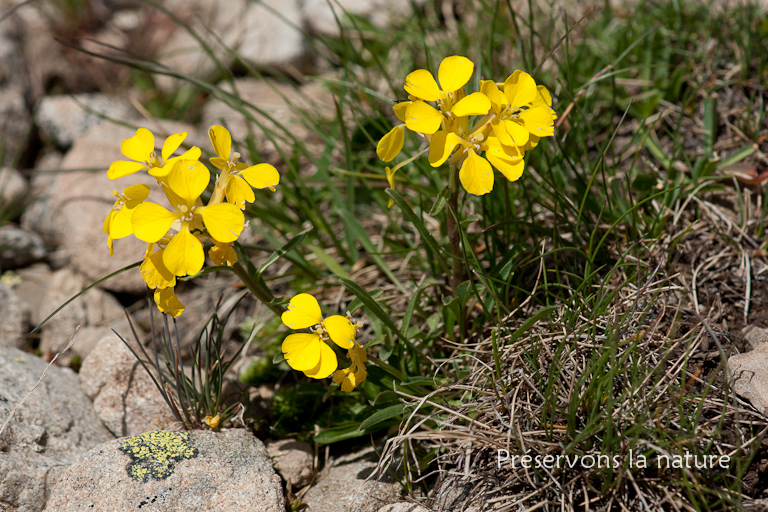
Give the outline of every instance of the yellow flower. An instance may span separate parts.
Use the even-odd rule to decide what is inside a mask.
[[[353,347],[348,350],[348,356],[353,363],[347,368],[336,371],[333,377],[333,381],[340,386],[343,392],[350,392],[358,385],[365,381],[367,377],[367,371],[364,364],[367,360],[367,355],[362,345],[356,342]]]
[[[225,127],[213,125],[209,130],[209,137],[217,156],[210,159],[211,164],[223,171],[219,179],[226,181],[222,184],[218,184],[225,190],[227,201],[244,209],[246,202],[253,202],[255,198],[251,187],[258,189],[268,188],[275,192],[275,186],[279,184],[279,174],[274,166],[264,163],[250,166],[238,161],[241,155],[237,152],[231,153],[231,135]]]
[[[433,76],[428,70],[417,70],[407,75],[405,90],[421,101],[414,101],[406,108],[405,123],[410,130],[425,134],[433,134],[441,128],[454,131],[458,129],[458,119],[474,115],[486,115],[492,106],[487,96],[481,92],[475,92],[465,97],[463,88],[472,75],[474,64],[465,57],[451,56],[441,62],[438,72],[441,89],[435,81]],[[434,101],[437,105],[437,109],[427,104],[426,101]]]
[[[156,154],[154,135],[148,130],[144,128],[139,128],[134,136],[121,142],[121,153],[132,161],[116,161],[112,163],[108,171],[108,177],[114,180],[134,173],[145,168],[152,175],[156,177],[162,177],[167,175],[178,160],[196,160],[200,158],[201,152],[199,148],[193,147],[178,157],[170,158],[173,153],[178,149],[187,136],[186,132],[173,134],[164,141],[160,156]]]
[[[208,255],[216,266],[227,266],[232,267],[238,260],[236,252],[230,243],[222,243],[213,240],[214,246],[209,249]]]
[[[110,249],[110,257],[114,254],[113,240],[123,238],[130,236],[133,232],[131,221],[135,208],[147,198],[149,193],[150,188],[146,185],[139,184],[127,187],[120,195],[116,189],[112,193],[117,199],[105,220],[103,226],[103,232],[108,234],[108,245]]]
[[[385,162],[389,162],[395,158],[401,151],[404,143],[405,124],[401,124],[396,126],[381,139],[377,145],[377,154],[380,159]],[[407,109],[411,102],[409,101],[397,102],[393,107],[393,110],[398,119],[404,123]]]
[[[159,311],[177,318],[185,309],[184,305],[179,301],[173,291],[173,287],[170,287],[162,289],[157,289],[154,294],[154,299]]]
[[[304,372],[308,377],[319,379],[328,377],[337,369],[338,363],[335,351],[325,342],[329,339],[342,348],[351,350],[355,345],[356,328],[346,317],[339,315],[334,315],[324,319],[317,300],[311,295],[303,293],[293,297],[289,303],[288,310],[283,313],[281,319],[286,326],[295,329],[301,329],[316,326],[312,333],[299,333],[288,335],[282,345],[282,350],[290,367],[296,370]]]
[[[163,207],[154,203],[146,202],[137,207],[132,218],[134,233],[137,238],[148,243],[156,243],[166,236],[172,227],[177,231],[163,251],[162,260],[166,268],[175,276],[193,275],[200,271],[204,263],[204,254],[202,244],[199,239],[205,229],[209,235],[224,244],[235,241],[244,228],[244,217],[242,211],[234,205],[223,203],[202,206],[199,197],[206,188],[210,180],[210,173],[199,161],[178,160],[167,177],[167,186],[163,190],[175,211],[170,211]]]
[[[554,111],[550,108],[551,98],[547,90],[541,86],[537,86],[533,78],[527,73],[517,70],[507,78],[503,85],[503,94],[493,81],[483,81],[480,88],[490,100],[494,115],[491,122],[493,133],[504,144],[525,147],[531,135],[538,137],[554,135]]]
[[[163,289],[176,286],[176,276],[168,270],[163,262],[163,258],[164,248],[153,253],[154,244],[150,243],[145,254],[145,259],[140,268],[140,272],[143,279],[150,289]]]

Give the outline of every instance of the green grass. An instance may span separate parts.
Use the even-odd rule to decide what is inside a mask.
[[[381,30],[359,18],[341,16],[342,37],[312,39],[335,73],[323,83],[333,93],[336,118],[328,124],[311,111],[301,111],[301,122],[320,140],[321,151],[309,151],[289,128],[265,131],[258,108],[212,84],[235,79],[222,64],[213,80],[187,77],[144,60],[117,58],[147,76],[165,74],[187,79],[190,85],[164,104],[158,95],[147,99],[149,111],[170,115],[183,112],[199,93],[221,99],[247,117],[252,132],[279,142],[281,181],[277,198],[261,192],[246,212],[265,245],[243,247],[251,262],[251,277],[282,297],[309,290],[329,305],[335,299],[367,324],[362,335],[380,363],[369,365],[369,381],[349,395],[323,392],[321,387],[290,374],[274,402],[274,433],[309,436],[319,424],[318,444],[359,437],[383,439],[388,428],[403,421],[399,436],[391,437],[385,459],[402,449],[407,490],[434,486],[434,471],[473,471],[488,499],[501,495],[529,506],[544,498],[548,506],[578,509],[591,498],[594,507],[620,510],[620,503],[668,509],[729,510],[744,499],[742,481],[754,453],[752,439],[765,422],[733,401],[722,373],[725,354],[700,362],[702,337],[711,336],[706,321],[690,311],[690,293],[678,294],[679,255],[697,221],[715,223],[694,197],[742,191],[728,173],[735,163],[751,163],[766,150],[765,83],[768,56],[760,48],[768,36],[768,17],[753,6],[726,11],[695,3],[645,1],[626,9],[600,5],[576,25],[589,8],[570,7],[568,14],[529,5],[530,15],[514,12],[510,2],[475,0],[452,18],[429,2],[392,29]],[[454,291],[447,279],[453,261],[445,230],[447,211],[428,216],[447,185],[447,169],[433,169],[423,156],[398,171],[397,191],[386,191],[384,164],[375,157],[376,142],[393,125],[392,102],[407,99],[402,85],[408,72],[425,66],[433,70],[444,56],[462,54],[476,62],[473,89],[481,78],[502,81],[515,69],[539,70],[533,78],[550,88],[559,118],[555,136],[526,155],[526,173],[514,184],[497,174],[494,191],[482,197],[460,195],[464,280]],[[645,471],[628,468],[520,476],[517,481],[488,462],[509,432],[516,452],[626,455],[630,449],[658,458],[662,453],[734,454],[734,462],[726,472]],[[247,162],[258,162],[262,156],[248,133],[232,133]],[[465,447],[448,434],[475,442],[474,466],[462,467]],[[423,142],[409,136],[401,160],[419,151]],[[762,240],[763,220],[744,227],[755,240]],[[258,268],[278,248],[277,257],[291,264]],[[518,399],[527,404],[516,417],[504,416]],[[262,77],[261,71],[240,60],[248,75]],[[264,357],[280,359],[276,343]],[[732,237],[733,247],[744,247],[744,238]],[[674,223],[684,213],[686,227]]]

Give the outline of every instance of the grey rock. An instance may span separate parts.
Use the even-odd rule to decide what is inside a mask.
[[[203,431],[178,432],[162,431],[147,433],[137,437],[115,440],[101,445],[88,452],[68,469],[52,492],[46,508],[46,512],[133,510],[146,507],[154,511],[258,510],[265,512],[283,512],[285,508],[279,477],[275,474],[264,445],[246,430],[229,430],[218,433]],[[132,452],[131,447],[149,447],[145,455]]]
[[[0,88],[0,138],[3,142],[3,159],[0,165],[11,166],[15,164],[22,153],[26,148],[26,143],[32,127],[32,120],[30,112],[25,103],[24,90],[20,85],[10,87]]]
[[[384,505],[396,501],[400,493],[400,486],[396,482],[392,482],[388,475],[378,475],[375,453],[372,448],[339,458],[307,493],[303,498],[303,502],[309,505],[310,509],[326,512],[371,512],[376,511]]]
[[[13,289],[0,283],[0,344],[6,344],[20,349],[25,347],[27,343],[27,335],[29,328],[29,310]]]
[[[0,510],[35,512],[42,510],[50,491],[66,467],[85,451],[112,438],[95,415],[90,401],[80,389],[76,374],[69,369],[52,366],[32,394],[18,409],[0,438]],[[0,425],[35,385],[47,366],[42,359],[8,346],[0,345]]]
[[[22,302],[29,313],[29,325],[36,326],[42,321],[41,312],[41,299],[45,294],[50,282],[53,273],[48,265],[44,263],[39,263],[27,267],[18,269],[13,272],[21,282],[13,286],[15,293]]]
[[[301,29],[302,17],[298,0],[266,0],[258,2],[243,0],[232,0],[225,5],[217,0],[195,0],[180,2],[170,2],[165,6],[186,21],[205,42],[217,60],[226,66],[234,62],[232,51],[251,64],[257,66],[283,66],[296,64],[305,51]],[[218,70],[216,63],[184,27],[179,26],[163,45],[163,53],[158,57],[161,63],[185,74],[200,77],[208,77]],[[161,89],[168,90],[178,87],[181,81],[159,77],[157,84]]]
[[[44,259],[47,253],[45,243],[41,237],[37,234],[9,224],[0,226],[0,271],[30,265]]]
[[[44,137],[53,142],[60,147],[68,148],[92,127],[113,121],[124,122],[138,120],[138,114],[129,103],[121,99],[98,93],[87,94],[46,96],[39,101],[36,107],[34,117],[36,122]]]
[[[101,338],[111,333],[111,327],[123,332],[129,332],[123,309],[117,300],[106,292],[97,288],[92,288],[59,311],[43,326],[40,345],[40,350],[45,354],[52,355],[63,350],[74,334],[74,343],[71,349],[58,360],[65,365],[74,355],[87,356]],[[66,268],[52,274],[46,293],[42,299],[41,312],[46,317],[92,283],[89,279]],[[75,334],[78,325],[81,329]]]
[[[759,344],[768,342],[768,329],[751,325],[749,326],[745,326],[742,330],[742,334],[748,348],[751,349],[755,349]]]
[[[101,339],[84,360],[79,375],[83,390],[93,400],[95,412],[110,431],[117,436],[133,436],[147,431],[171,427],[175,423],[175,418],[150,377],[124,343],[113,334],[109,334]],[[132,339],[130,333],[119,333],[127,340]]]
[[[303,7],[304,18],[305,22],[312,32],[331,37],[339,37],[341,33],[337,19],[341,20],[343,26],[347,14],[368,18],[373,25],[382,29],[390,26],[398,20],[412,16],[412,4],[425,4],[424,0],[418,0],[414,2],[410,0],[338,0],[331,2],[324,0],[304,0]]]
[[[20,172],[14,169],[5,167],[7,168],[0,168],[0,202],[3,206],[1,211],[6,209],[15,205],[21,207],[28,193],[29,186]]]
[[[290,482],[294,490],[301,488],[310,483],[313,475],[313,458],[311,445],[305,442],[289,439],[268,442],[267,446],[268,452],[272,458],[275,469],[283,478],[286,482]]]
[[[746,399],[758,410],[768,416],[768,351],[763,343],[758,349],[742,354],[737,354],[730,357],[727,362],[729,381],[735,393]]]

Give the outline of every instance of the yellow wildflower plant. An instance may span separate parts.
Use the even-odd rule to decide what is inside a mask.
[[[147,170],[152,176],[159,177],[166,176],[170,171],[175,163],[180,160],[198,160],[201,155],[201,150],[194,146],[180,156],[170,158],[181,145],[187,136],[186,132],[174,134],[165,139],[159,157],[155,149],[155,137],[147,128],[139,128],[134,136],[121,142],[121,152],[130,160],[126,161],[122,160],[113,162],[110,166],[107,173],[110,179],[115,179],[127,176],[141,170]]]
[[[154,203],[144,202],[135,209],[132,219],[134,233],[137,238],[148,243],[156,243],[166,236],[171,228],[176,231],[163,251],[162,260],[166,268],[176,276],[194,275],[202,269],[204,261],[203,247],[200,239],[205,230],[219,242],[226,243],[235,241],[244,228],[244,215],[239,208],[228,203],[211,204],[203,206],[200,197],[210,182],[210,173],[199,161],[179,160],[167,176],[167,187],[163,189],[174,211]]]
[[[524,152],[535,147],[541,137],[553,136],[555,115],[550,94],[545,87],[536,84],[531,75],[519,70],[512,73],[502,85],[491,81],[481,81],[481,90],[467,94],[464,89],[474,72],[474,65],[467,57],[451,56],[443,60],[439,66],[437,82],[429,71],[420,68],[407,76],[404,88],[410,95],[403,116],[396,112],[406,128],[418,133],[429,141],[429,163],[436,168],[447,162],[458,171],[460,184],[469,194],[482,195],[491,191],[494,183],[493,168],[498,169],[509,181],[515,181],[522,175],[524,167]],[[391,162],[400,152],[403,145],[403,125],[398,125],[382,138],[377,146],[377,154],[382,161]],[[388,170],[387,179],[392,187],[394,170]],[[476,121],[470,127],[470,120],[474,116]]]
[[[282,345],[282,351],[289,366],[297,371],[301,371],[310,378],[320,379],[327,378],[337,370],[338,364],[337,356],[327,341],[332,341],[341,348],[349,350],[355,348],[356,326],[346,317],[337,314],[324,319],[317,300],[310,294],[302,293],[295,296],[290,300],[287,310],[283,313],[281,318],[284,325],[293,329],[313,328],[311,333],[295,333],[287,336]]]

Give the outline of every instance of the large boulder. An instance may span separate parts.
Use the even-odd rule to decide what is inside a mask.
[[[275,473],[263,443],[245,429],[219,432],[201,431],[180,432],[170,431],[153,431],[137,436],[111,441],[92,449],[66,471],[52,493],[45,511],[50,512],[101,511],[108,512],[140,509],[146,506],[155,511],[256,510],[263,512],[284,512],[285,506],[279,477]]]

